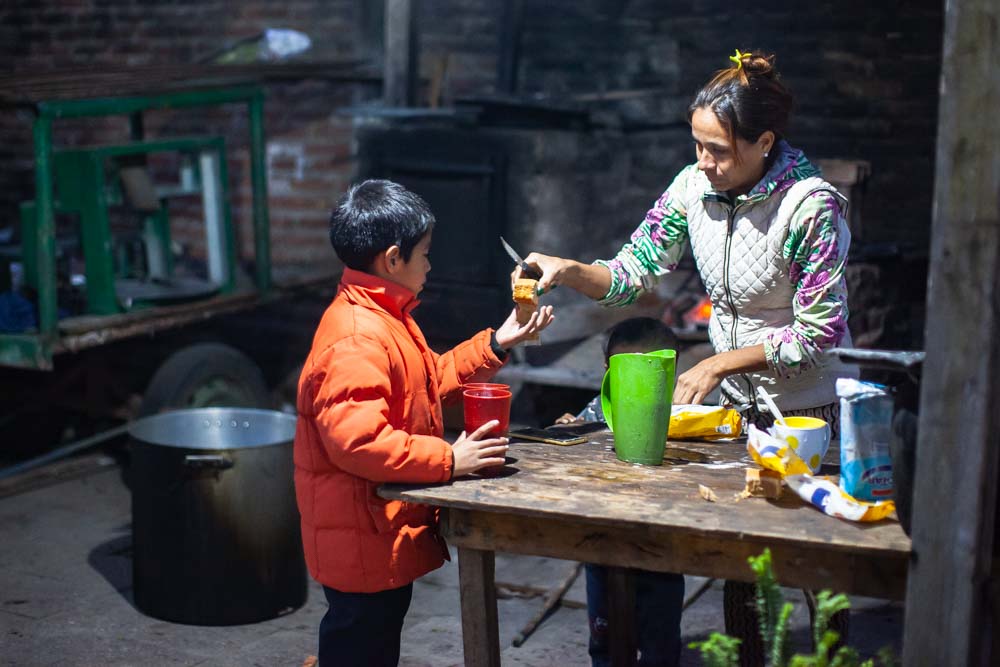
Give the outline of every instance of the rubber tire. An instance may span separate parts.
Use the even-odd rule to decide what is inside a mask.
[[[196,343],[180,350],[169,356],[153,375],[144,394],[139,413],[141,417],[172,409],[195,407],[231,407],[272,408],[272,399],[261,370],[249,357],[233,347],[219,343]],[[196,402],[197,392],[209,387],[213,383],[221,383],[223,390],[220,395],[213,396],[209,399]],[[224,393],[226,388],[234,390],[229,394]]]

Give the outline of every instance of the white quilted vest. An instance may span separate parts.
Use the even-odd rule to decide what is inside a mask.
[[[701,200],[709,185],[703,175],[698,173],[689,179],[685,200],[690,241],[694,257],[713,304],[709,328],[710,339],[717,353],[761,344],[769,333],[793,322],[792,302],[795,292],[782,251],[793,215],[806,196],[817,190],[828,190],[836,196],[846,211],[846,199],[819,176],[803,179],[782,192],[756,202],[744,202],[734,207],[725,201]],[[815,407],[836,402],[835,381],[841,377],[857,377],[857,368],[822,354],[811,360],[816,365],[792,378],[780,378],[766,371],[729,376],[722,384],[723,393],[739,404],[757,403],[762,412],[768,411],[756,395],[756,386],[763,385],[780,409],[792,410]],[[850,238],[846,224],[842,224],[838,233],[848,242]],[[852,347],[849,331],[838,346]]]

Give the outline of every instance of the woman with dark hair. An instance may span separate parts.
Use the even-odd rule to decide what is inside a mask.
[[[826,419],[836,434],[838,424],[835,379],[856,376],[857,370],[821,353],[827,348],[851,346],[844,271],[851,237],[846,222],[846,200],[799,151],[784,140],[794,100],[772,65],[774,56],[736,52],[732,67],[720,71],[698,92],[688,111],[697,162],[682,169],[615,257],[590,264],[532,252],[525,261],[541,272],[540,292],[563,284],[610,306],[627,306],[678,265],[687,241],[713,304],[709,332],[715,353],[678,377],[674,403],[699,403],[720,384],[724,401],[750,409],[749,422],[769,427],[772,418],[755,391],[764,386],[784,415],[808,415]]]
[[[723,401],[741,407],[748,422],[766,428],[774,421],[756,392],[762,386],[785,416],[804,415],[826,419],[836,438],[840,419],[834,381],[840,377],[856,377],[858,370],[822,353],[826,348],[851,346],[844,272],[850,240],[846,219],[847,201],[785,137],[794,100],[773,67],[774,56],[736,51],[731,66],[717,73],[697,94],[688,111],[697,162],[680,171],[615,257],[590,264],[531,252],[525,261],[540,271],[539,293],[561,284],[610,306],[626,306],[678,265],[687,241],[713,305],[709,333],[715,353],[678,377],[673,399],[676,404],[699,403],[720,384]],[[728,584],[732,600],[748,592]],[[752,651],[753,636],[744,641],[744,651]],[[727,612],[740,606],[728,603]]]

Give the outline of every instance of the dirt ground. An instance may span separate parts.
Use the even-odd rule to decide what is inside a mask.
[[[0,666],[107,666],[146,665],[299,667],[316,649],[316,629],[326,606],[320,587],[311,582],[306,605],[277,619],[249,625],[213,627],[177,624],[154,619],[138,611],[132,602],[131,497],[114,458],[97,453],[53,465],[0,486]],[[565,597],[564,601],[519,648],[512,646],[512,638],[542,608],[542,592],[562,581],[574,564],[554,559],[497,554],[497,580],[504,595],[498,602],[503,664],[541,667],[588,665],[584,577],[580,576]],[[463,664],[457,564],[453,561],[417,582],[403,634],[401,665],[408,667],[442,667]],[[850,644],[869,656],[886,644],[893,646],[898,656],[902,626],[902,605],[868,598],[853,598]],[[723,630],[721,582],[714,582],[684,613],[683,627],[684,644]],[[786,589],[786,597],[796,604],[792,630],[797,651],[809,647],[808,617],[802,592]],[[706,580],[688,576],[686,593],[690,596]],[[685,648],[682,665],[700,664],[695,652]],[[511,596],[512,588],[527,592]]]

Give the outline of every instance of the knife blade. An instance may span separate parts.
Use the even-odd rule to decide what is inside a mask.
[[[521,269],[524,275],[529,278],[537,280],[541,278],[541,273],[526,263],[520,256],[506,241],[501,235],[500,238],[501,243],[506,252]]]

